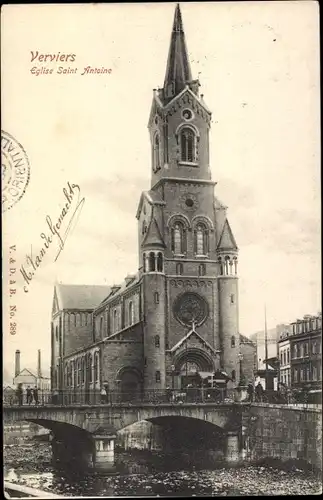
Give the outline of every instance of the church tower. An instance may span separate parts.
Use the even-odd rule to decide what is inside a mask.
[[[143,282],[142,300],[144,316],[144,389],[163,389],[167,386],[180,387],[187,382],[189,374],[197,371],[204,372],[225,371],[230,377],[229,387],[235,386],[239,381],[238,285],[237,270],[238,249],[226,215],[226,208],[214,195],[215,183],[211,177],[209,146],[209,132],[211,124],[211,114],[200,92],[200,82],[192,77],[181,12],[177,4],[174,17],[164,83],[162,88],[154,90],[148,126],[151,144],[151,190],[142,194],[137,212],[139,252],[139,267]]]

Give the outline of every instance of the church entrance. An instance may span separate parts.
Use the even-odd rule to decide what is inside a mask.
[[[141,383],[139,374],[133,369],[129,368],[122,371],[119,377],[118,384],[120,393],[120,397],[121,401],[130,401],[135,400],[140,398],[141,390]]]
[[[174,371],[174,389],[201,388],[203,384],[203,380],[207,374],[212,375],[214,372],[214,364],[210,355],[201,349],[195,348],[188,348],[180,353],[175,360]]]

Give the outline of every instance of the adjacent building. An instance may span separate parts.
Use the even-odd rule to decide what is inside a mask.
[[[244,335],[240,334],[240,368],[241,380],[247,383],[254,383],[257,363],[257,347],[255,343]]]
[[[211,113],[199,89],[201,83],[192,77],[180,8],[176,6],[164,84],[158,91],[154,89],[148,125],[151,148],[151,188],[141,194],[136,215],[138,227],[138,268],[136,273],[127,276],[122,283],[108,287],[55,284],[51,328],[52,355],[51,364],[51,377],[53,389],[68,389],[72,392],[90,395],[99,391],[102,384],[108,383],[111,390],[118,389],[125,394],[135,395],[143,391],[164,389],[168,387],[181,388],[190,374],[195,375],[196,371],[213,373],[218,370],[225,372],[229,377],[228,387],[236,387],[240,378],[240,340],[238,325],[238,248],[227,217],[227,209],[214,194],[216,182],[212,179],[210,166],[209,133],[211,125]]]
[[[21,383],[24,391],[28,386],[33,389],[36,385],[41,391],[50,391],[50,378],[42,376],[41,359],[41,351],[38,349],[37,369],[37,373],[32,373],[34,372],[27,368],[20,369],[20,351],[16,349],[15,358],[15,375],[13,379],[13,383],[16,388]]]
[[[280,381],[291,387],[292,389],[321,390],[322,378],[322,337],[321,312],[317,316],[309,315],[305,315],[303,319],[299,319],[289,325],[285,331],[281,332],[280,339],[278,343],[279,349],[280,373]]]

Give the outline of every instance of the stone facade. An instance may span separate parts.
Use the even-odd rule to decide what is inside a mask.
[[[151,190],[142,193],[137,211],[139,263],[137,273],[126,277],[123,283],[109,287],[72,287],[68,293],[68,285],[55,285],[52,324],[52,370],[53,388],[97,391],[106,381],[111,389],[129,390],[136,394],[143,390],[159,390],[176,383],[176,387],[183,385],[183,373],[225,371],[229,376],[228,388],[238,385],[240,365],[239,359],[240,341],[238,322],[238,282],[237,265],[238,249],[226,215],[226,208],[214,195],[215,182],[211,178],[209,150],[209,132],[212,116],[199,92],[199,82],[192,79],[180,10],[178,6],[175,15],[165,79],[163,88],[154,92],[148,126],[151,143]]]

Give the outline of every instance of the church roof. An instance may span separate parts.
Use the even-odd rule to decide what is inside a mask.
[[[156,220],[153,216],[149,224],[147,232],[142,243],[142,246],[145,247],[156,246],[164,248],[166,247],[160,231]]]
[[[132,278],[131,282],[128,275],[122,283],[118,285],[118,288],[116,292],[112,294],[111,293],[113,287],[107,288],[109,290],[108,292],[98,305],[101,305],[107,302],[111,299],[121,294],[126,290],[130,289],[140,281],[140,274],[138,271],[137,273],[132,275],[133,280]]]
[[[150,205],[166,205],[165,201],[162,199],[159,193],[153,190],[148,190],[150,191],[143,191],[140,198],[138,207],[136,215],[136,218],[139,219],[140,214],[144,200],[146,199]]]
[[[226,218],[223,228],[217,248],[217,250],[238,250],[238,248],[236,242],[229,224],[228,220]]]
[[[60,284],[56,284],[55,287],[56,288],[59,305],[59,309],[93,309],[98,306],[105,297],[109,294],[111,287],[107,286],[93,285],[78,285]]]
[[[192,81],[192,77],[189,59],[187,49],[181,13],[179,4],[177,4],[175,11],[169,51],[166,71],[164,83],[164,89],[167,96],[167,90],[170,86],[174,88],[174,92],[171,96],[176,95],[185,87],[186,82]]]

